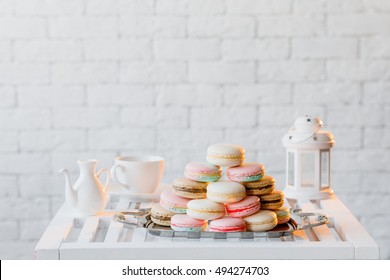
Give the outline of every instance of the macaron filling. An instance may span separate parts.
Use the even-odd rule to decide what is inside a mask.
[[[234,181],[249,182],[253,181],[257,181],[261,179],[263,175],[264,174],[260,174],[256,175],[242,175],[244,176],[236,175],[229,175],[229,179],[233,180]]]
[[[154,218],[161,220],[170,220],[171,218],[170,216],[166,216],[154,213],[151,213],[151,216]]]
[[[208,213],[217,214],[222,213],[224,212],[220,210],[206,209],[198,209],[190,208],[190,210],[194,212],[204,213]]]
[[[203,228],[199,227],[192,227],[188,226],[186,227],[179,225],[175,225],[171,224],[171,228],[176,231],[184,231],[199,232],[203,230]]]
[[[272,191],[274,187],[273,184],[269,184],[271,185],[264,186],[260,186],[256,188],[249,188],[246,186],[245,185],[246,189],[246,193],[249,195],[256,195],[259,191],[266,192],[270,192]]]
[[[284,201],[284,196],[283,192],[277,190],[269,194],[260,196],[260,200],[262,204],[263,205],[265,206],[266,205],[283,203]]]
[[[187,207],[187,206],[172,205],[166,202],[161,200],[160,203],[163,208],[169,211],[176,213],[186,213]]]
[[[186,170],[185,172],[185,176],[194,180],[203,182],[203,181],[207,182],[212,181],[212,182],[216,181],[220,179],[221,175],[220,173],[211,173],[213,174],[205,173],[195,173]]]
[[[212,158],[218,159],[235,160],[242,160],[244,159],[244,155],[240,155],[226,154],[208,154],[207,157]]]
[[[275,220],[270,220],[262,222],[248,222],[249,224],[254,226],[257,225],[264,225],[277,223],[277,219],[273,219]]]
[[[262,203],[277,203],[282,202],[285,200],[283,199],[275,199],[273,200],[261,200]]]
[[[204,209],[199,209],[189,208],[187,212],[187,214],[194,218],[201,219],[213,220],[218,219],[224,216],[225,216],[225,210],[221,211],[223,210]]]
[[[196,232],[204,230],[206,228],[206,224],[202,226],[196,226],[189,224],[184,224],[172,223],[171,221],[171,228],[176,231],[196,231]]]
[[[245,193],[234,193],[236,194],[230,193],[220,193],[208,191],[207,193],[208,195],[213,197],[216,198],[216,197],[221,199],[234,200],[238,198],[246,196],[243,194]]]
[[[250,210],[255,209],[259,210],[260,208],[260,204],[253,204],[251,205],[246,207],[242,207],[233,209],[229,209],[227,206],[227,211],[228,213],[232,213],[245,212]]]
[[[192,189],[188,187],[189,188],[185,187],[173,186],[173,189],[178,191],[182,191],[192,193],[206,193],[206,188],[202,189]]]

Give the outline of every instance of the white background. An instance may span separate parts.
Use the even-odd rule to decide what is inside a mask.
[[[319,280],[326,280],[335,275],[341,278],[358,279],[377,278],[381,279],[390,276],[390,269],[388,265],[388,261],[364,261],[360,260],[356,261],[308,261],[286,260],[259,261],[249,260],[215,260],[211,263],[207,263],[202,260],[193,260],[189,261],[181,260],[158,260],[108,261],[68,261],[64,260],[59,262],[47,261],[5,261],[1,271],[2,279],[6,280],[33,279],[39,279],[43,280],[55,278],[59,280],[66,280],[74,277],[76,273],[79,278],[108,279],[139,279],[143,280],[164,279],[238,279],[243,280],[260,279],[275,280],[285,278],[289,278],[293,275],[299,275],[299,279],[305,280],[315,278]],[[187,269],[206,269],[207,276],[143,276],[139,276],[140,272],[136,276],[122,275],[122,270],[127,269],[128,265],[132,269],[144,268],[149,269],[175,269],[179,266],[184,274]],[[237,271],[233,267],[268,267],[269,275],[249,275],[245,274],[241,275],[217,274],[218,267],[233,268],[231,271]],[[23,269],[19,269],[23,265]]]
[[[390,199],[390,28],[390,1],[385,0],[68,0],[0,0],[0,258],[32,258],[34,246],[63,200],[64,180],[57,172],[62,166],[71,169],[73,182],[77,177],[76,159],[99,158],[99,167],[110,167],[117,154],[157,154],[166,158],[165,183],[183,174],[184,165],[191,160],[204,160],[207,145],[217,142],[232,142],[242,144],[247,150],[247,159],[264,163],[268,174],[276,177],[278,188],[284,188],[284,151],[280,139],[298,115],[313,114],[322,118],[326,127],[335,134],[336,145],[332,152],[332,187],[380,245],[382,258],[390,258],[390,217],[387,212]]]

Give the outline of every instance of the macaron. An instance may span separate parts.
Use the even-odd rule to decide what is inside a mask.
[[[215,144],[208,147],[206,160],[210,163],[219,166],[227,167],[232,166],[237,166],[242,164],[245,158],[245,149],[239,145],[231,144]]]
[[[245,231],[246,227],[245,221],[239,218],[227,217],[211,221],[209,225],[209,230],[215,232],[238,232]]]
[[[246,191],[244,186],[236,182],[230,181],[220,181],[209,184],[207,188],[207,198],[213,201],[221,203],[232,203],[237,202],[243,199],[246,195]]]
[[[251,231],[255,232],[260,231],[265,231],[273,229],[277,224],[278,222],[276,214],[272,211],[264,210],[260,210],[260,211],[250,216],[245,217],[243,218],[246,224],[246,227],[247,231]]]
[[[163,208],[162,207],[159,203],[154,203],[151,209],[151,219],[155,224],[163,226],[170,226],[170,221],[172,216],[176,214]]]
[[[206,190],[208,183],[206,182],[200,182],[191,180],[187,178],[177,178],[179,179],[175,179],[173,183],[172,188],[173,193],[179,196],[187,198],[197,199],[206,198]]]
[[[282,224],[287,223],[290,219],[290,209],[286,207],[282,207],[277,210],[274,210],[274,211],[277,216],[278,222],[278,224]]]
[[[187,208],[187,204],[191,199],[178,196],[173,193],[171,189],[163,191],[160,195],[160,205],[166,210],[176,213],[186,213]]]
[[[275,181],[273,177],[268,175],[264,175],[261,179],[262,180],[251,182],[243,182],[242,184],[245,186],[247,195],[262,195],[267,194],[273,191],[274,189]]]
[[[234,217],[242,217],[249,216],[259,211],[260,209],[260,201],[259,197],[255,196],[248,196],[238,202],[227,204],[226,205],[226,209],[229,216]]]
[[[238,182],[251,182],[260,180],[263,177],[264,173],[264,165],[259,163],[245,163],[239,166],[231,167],[230,166],[227,170],[227,176],[230,180]]]
[[[284,203],[284,194],[282,191],[278,190],[274,190],[274,191],[270,193],[265,195],[261,195],[260,198],[261,205],[261,209],[272,210],[276,210],[282,207]]]
[[[187,214],[191,217],[196,219],[207,220],[213,220],[218,219],[225,216],[226,213],[224,204],[219,203],[212,201],[208,199],[197,199],[195,200],[191,200],[188,204]]]
[[[207,226],[207,222],[206,220],[202,220],[196,219],[191,217],[186,214],[175,214],[171,219],[171,228],[176,231],[182,231],[199,232],[204,230]]]
[[[221,178],[221,174],[222,172],[221,167],[213,165],[209,163],[205,162],[191,162],[186,165],[184,175],[185,173],[185,177],[191,180],[202,182],[213,182],[217,181]]]

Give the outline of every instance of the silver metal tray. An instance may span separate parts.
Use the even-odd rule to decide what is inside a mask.
[[[166,227],[155,224],[151,219],[150,208],[146,208],[144,209],[138,209],[134,211],[120,212],[113,216],[113,220],[129,226],[144,228],[151,234],[155,236],[166,237],[182,237],[195,239],[204,238],[222,239],[233,238],[250,239],[263,237],[274,238],[291,235],[295,231],[308,229],[326,224],[330,221],[326,215],[315,213],[303,213],[301,209],[291,209],[291,218],[288,223],[276,226],[274,229],[264,232],[220,232],[205,231],[199,232],[173,231],[170,227]]]

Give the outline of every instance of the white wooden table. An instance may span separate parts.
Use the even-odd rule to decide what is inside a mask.
[[[328,215],[331,223],[309,230],[295,232],[292,236],[279,238],[233,239],[218,240],[208,239],[165,238],[151,235],[141,228],[132,229],[112,220],[113,213],[133,209],[151,207],[153,202],[139,202],[117,197],[110,197],[105,213],[99,216],[83,217],[77,217],[74,211],[64,204],[53,219],[35,248],[35,259],[227,259],[231,258],[238,259],[379,259],[379,249],[376,243],[343,203],[336,196],[332,199],[319,201],[304,201],[286,200],[286,206],[302,208],[303,212],[318,212]]]

